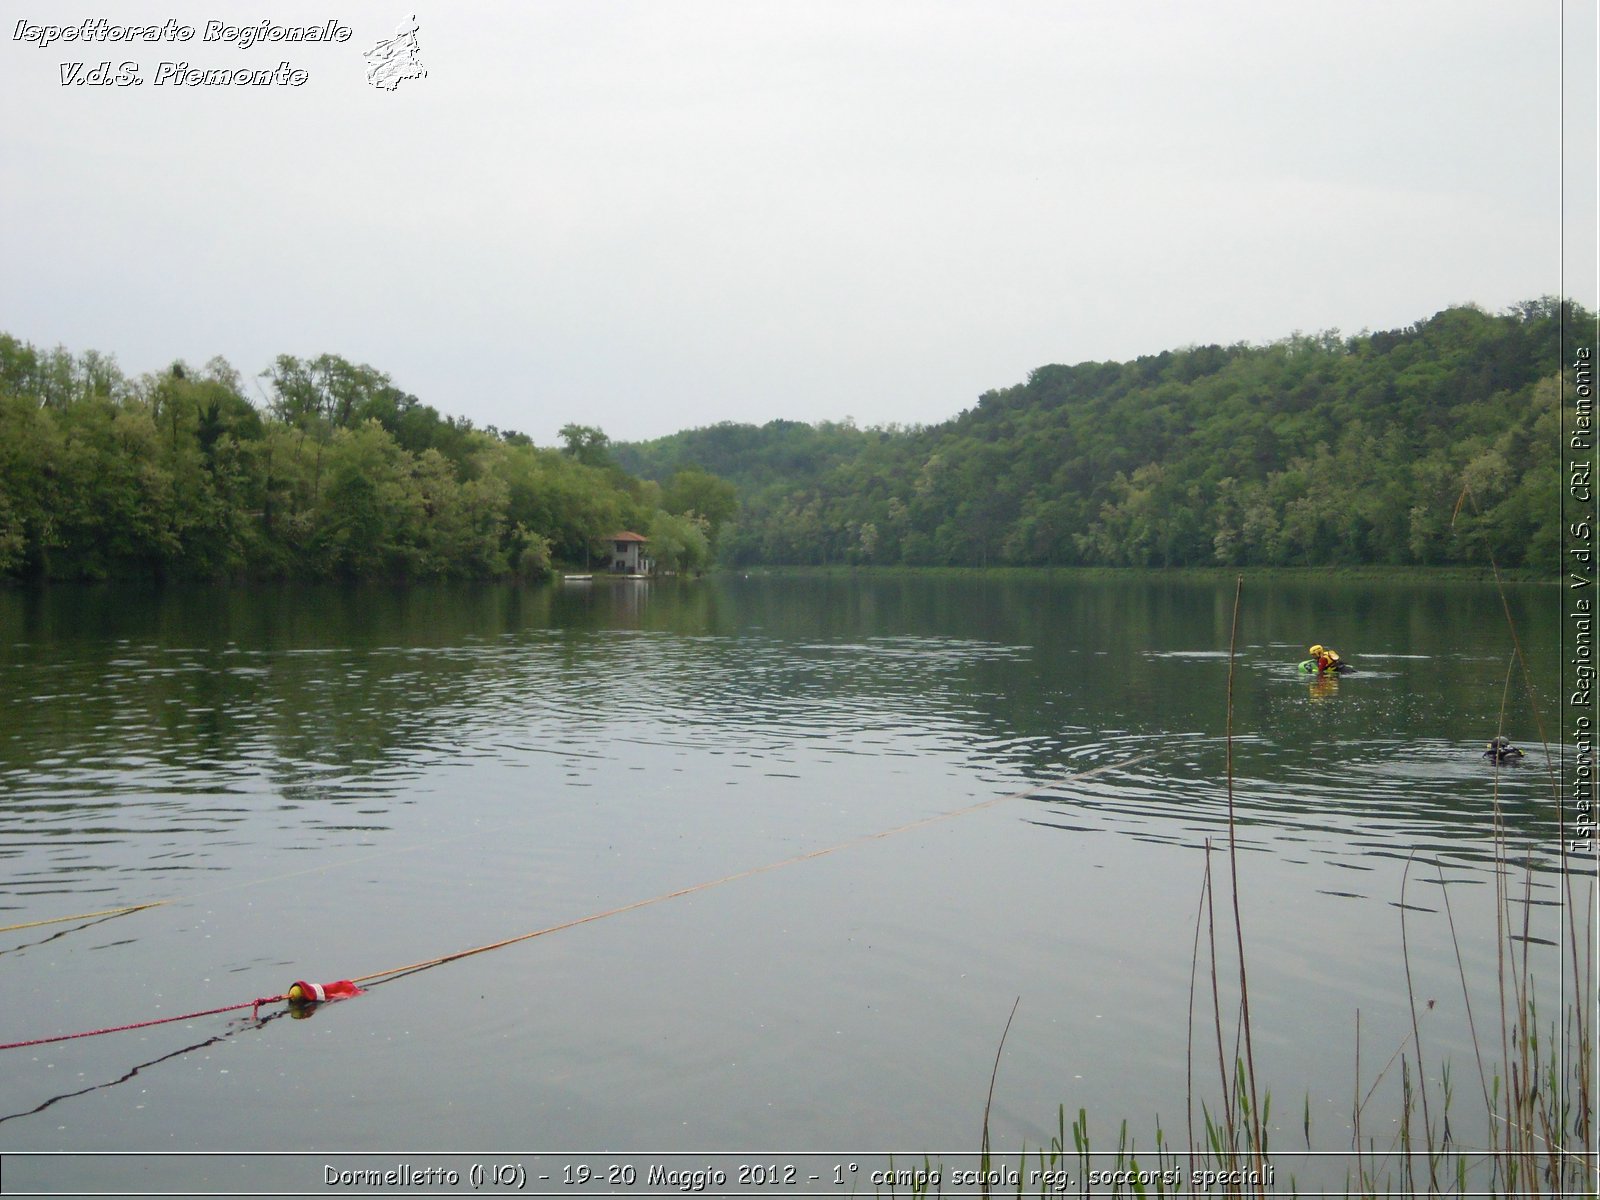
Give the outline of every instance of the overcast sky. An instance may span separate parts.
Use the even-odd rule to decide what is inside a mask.
[[[39,345],[108,352],[131,374],[223,355],[251,379],[280,354],[336,353],[372,365],[442,412],[528,433],[547,446],[573,420],[630,441],[723,421],[940,422],[1043,364],[1129,358],[1196,343],[1268,342],[1295,332],[1397,328],[1461,301],[1495,310],[1562,289],[1595,308],[1595,5],[1577,0],[1451,0],[1447,3],[1130,2],[1063,0],[537,0],[519,3],[52,3],[6,2],[1,77],[0,330]],[[86,45],[17,40],[17,22],[66,25],[103,16],[121,25],[177,19],[198,29],[188,44]],[[301,87],[157,86],[160,62],[211,68],[291,66],[308,74]],[[346,43],[204,43],[205,24],[214,20],[351,26]],[[372,87],[364,53],[415,12],[423,77]],[[62,86],[62,63],[136,62],[141,86]]]

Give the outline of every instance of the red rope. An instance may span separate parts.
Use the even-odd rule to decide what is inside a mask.
[[[259,1007],[264,1004],[282,1001],[287,997],[279,996],[259,998],[254,1001],[129,1024],[74,1033],[1,1044],[0,1051],[77,1039],[192,1019],[248,1008],[252,1008],[252,1019],[258,1019]]]

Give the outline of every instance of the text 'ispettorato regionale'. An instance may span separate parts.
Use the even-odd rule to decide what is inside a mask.
[[[157,24],[123,24],[101,17],[70,24],[36,24],[21,18],[14,26],[11,40],[45,48],[100,49],[182,45],[195,42],[244,50],[263,45],[345,43],[353,37],[353,28],[335,19],[308,25],[284,25],[265,20],[252,24],[231,24],[222,20],[210,20],[201,25],[186,24],[171,18]],[[307,72],[284,61],[275,68],[235,68],[165,61],[156,64],[152,81],[158,85],[200,86],[237,84],[299,86],[309,77]],[[62,62],[60,74],[62,85],[138,85],[146,82],[140,62]]]

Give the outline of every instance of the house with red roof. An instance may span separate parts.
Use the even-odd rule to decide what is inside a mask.
[[[615,573],[641,575],[653,573],[655,563],[644,553],[649,539],[630,531],[620,531],[609,538],[611,545],[611,559],[610,570]]]

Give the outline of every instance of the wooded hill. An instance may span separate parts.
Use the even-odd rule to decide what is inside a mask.
[[[1487,549],[1501,566],[1557,570],[1562,486],[1559,398],[1563,328],[1568,349],[1593,341],[1594,314],[1546,297],[1495,316],[1474,307],[1454,307],[1403,329],[1352,336],[1299,334],[1269,345],[1199,346],[1118,362],[1041,366],[1021,384],[983,394],[976,406],[943,423],[916,429],[858,429],[848,424],[723,424],[613,449],[626,471],[663,479],[691,463],[735,483],[742,507],[722,539],[722,560],[736,564],[1185,565],[1485,564]]]

